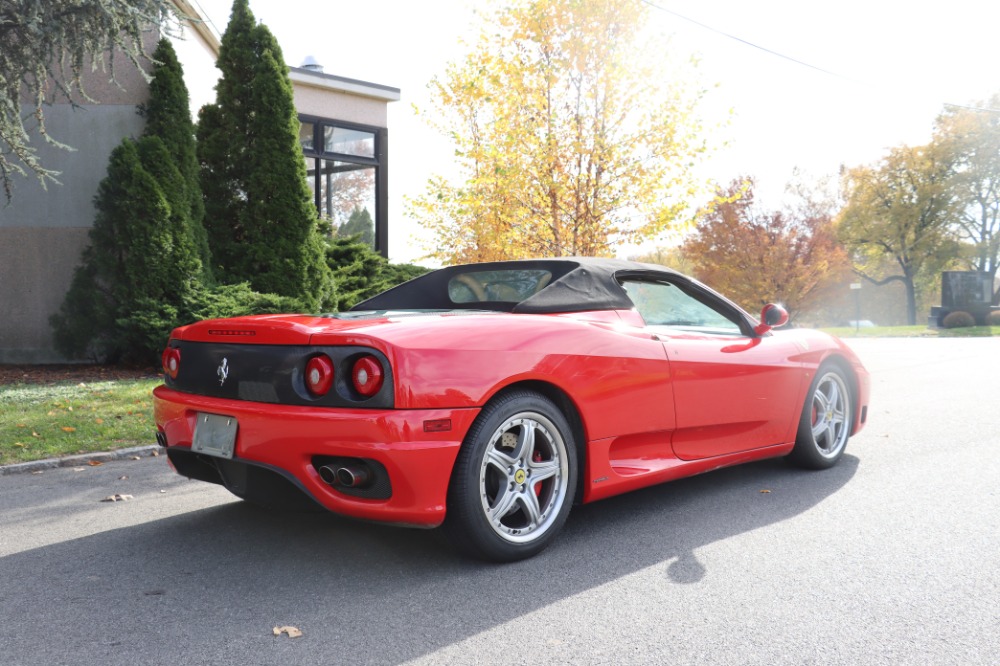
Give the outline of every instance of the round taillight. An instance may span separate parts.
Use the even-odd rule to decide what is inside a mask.
[[[369,355],[362,357],[355,362],[353,367],[352,374],[353,385],[357,392],[366,397],[370,397],[376,394],[382,386],[384,373],[381,363],[373,356]]]
[[[320,397],[326,395],[332,386],[334,377],[334,367],[330,358],[324,355],[313,357],[307,362],[305,372],[305,383],[308,390],[313,396]]]
[[[180,352],[179,348],[169,347],[164,350],[162,357],[162,364],[164,372],[172,379],[176,379],[179,371],[180,357]]]

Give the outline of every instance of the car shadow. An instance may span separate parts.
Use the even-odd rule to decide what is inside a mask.
[[[25,551],[0,559],[0,612],[6,620],[0,641],[5,663],[64,663],[43,655],[74,655],[73,663],[395,664],[420,657],[562,600],[655,565],[665,565],[663,585],[689,585],[708,577],[732,575],[732,570],[714,571],[699,560],[698,548],[799,516],[840,490],[858,472],[859,460],[849,454],[833,469],[818,473],[793,470],[780,461],[766,461],[712,472],[574,508],[566,527],[549,549],[531,560],[504,565],[486,564],[457,556],[437,530],[409,530],[357,522],[326,514],[291,514],[264,510],[242,502],[233,502]],[[303,630],[302,640],[275,640],[270,630],[286,624]],[[13,585],[10,575],[29,566],[42,578]]]

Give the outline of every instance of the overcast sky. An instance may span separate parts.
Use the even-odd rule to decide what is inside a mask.
[[[916,146],[929,140],[934,119],[946,103],[969,105],[1000,91],[1000,62],[995,31],[1000,23],[1000,3],[966,0],[933,3],[874,0],[803,1],[799,0],[655,0],[650,8],[651,25],[673,36],[669,47],[676,55],[698,54],[702,80],[712,88],[705,117],[713,125],[733,109],[728,127],[714,131],[714,144],[725,145],[705,167],[706,176],[723,183],[742,173],[756,176],[763,202],[778,207],[785,186],[796,166],[817,177],[836,174],[841,164],[852,165],[876,161],[888,147],[904,143]],[[454,149],[413,114],[412,105],[427,107],[427,82],[464,53],[459,39],[476,36],[481,17],[500,3],[483,0],[250,0],[251,9],[277,36],[289,65],[298,66],[307,55],[315,56],[328,73],[401,88],[402,100],[389,106],[391,260],[414,261],[422,252],[412,237],[420,232],[405,217],[403,195],[417,196],[430,173],[446,171]],[[222,32],[229,17],[230,0],[194,0]]]

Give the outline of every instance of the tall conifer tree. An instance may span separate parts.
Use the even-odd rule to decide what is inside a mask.
[[[192,238],[202,266],[202,282],[212,283],[212,264],[207,235],[203,224],[204,214],[204,204],[200,185],[194,124],[191,117],[189,93],[183,78],[183,70],[170,40],[163,38],[158,44],[153,56],[157,63],[154,67],[150,84],[150,97],[143,111],[146,119],[145,136],[157,136],[163,141],[172,161],[182,177],[172,208],[173,214],[182,216]]]
[[[89,235],[90,241],[60,311],[52,317],[57,349],[71,357],[90,355],[106,360],[148,360],[148,329],[136,330],[134,316],[153,306],[161,313],[176,316],[176,305],[186,292],[198,261],[177,242],[177,232],[171,221],[171,208],[167,196],[154,176],[143,165],[141,151],[176,182],[181,177],[167,158],[167,151],[160,139],[145,136],[139,143],[126,139],[111,154],[107,175],[101,183],[95,198],[96,218]],[[177,322],[160,320],[153,335],[162,338],[155,343],[161,346],[166,338],[161,335]]]
[[[205,222],[218,279],[230,283],[249,282],[255,290],[299,298],[309,308],[318,309],[333,298],[333,283],[318,230],[317,215],[306,179],[305,163],[299,143],[299,123],[293,101],[292,88],[278,43],[265,25],[256,23],[246,0],[235,0],[217,63],[223,75],[216,87],[217,103],[203,107],[199,115],[198,148],[206,210]]]

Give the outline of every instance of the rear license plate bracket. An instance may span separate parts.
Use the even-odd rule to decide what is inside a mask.
[[[192,451],[217,457],[233,459],[238,423],[236,417],[207,413],[198,412],[192,446]]]

